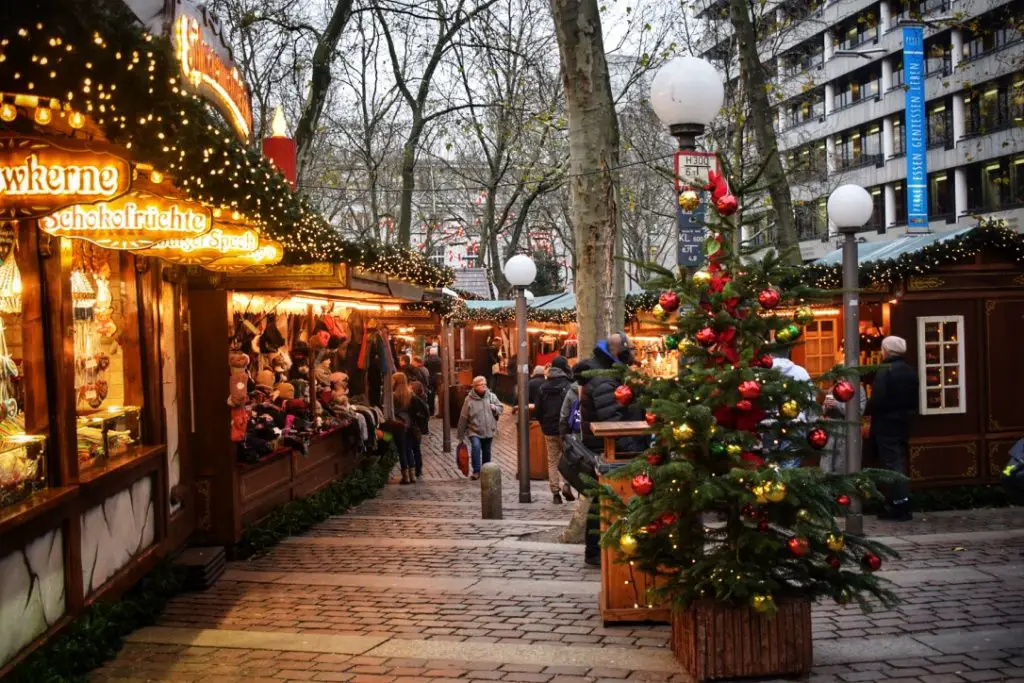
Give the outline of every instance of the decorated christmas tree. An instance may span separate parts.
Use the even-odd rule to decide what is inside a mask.
[[[626,503],[605,486],[609,525],[601,544],[615,549],[637,569],[659,575],[659,584],[678,609],[709,599],[772,614],[781,600],[830,598],[842,604],[855,600],[868,609],[871,595],[887,606],[895,600],[875,572],[893,551],[866,538],[844,533],[839,522],[854,495],[863,499],[879,496],[877,486],[896,475],[869,469],[850,475],[825,473],[816,465],[815,456],[848,427],[846,422],[824,419],[815,395],[819,388],[830,390],[838,401],[854,399],[853,371],[839,366],[812,381],[795,381],[773,368],[773,356],[800,343],[803,325],[814,319],[809,303],[832,298],[831,294],[800,284],[799,272],[770,252],[764,259],[744,261],[731,251],[736,201],[720,178],[711,177],[713,214],[705,246],[706,264],[694,274],[663,270],[649,286],[662,294],[654,314],[666,321],[665,346],[680,349],[680,370],[675,378],[660,379],[621,369],[632,392],[623,391],[622,400],[640,400],[654,434],[648,450],[610,477],[629,477],[633,494]],[[698,195],[684,191],[679,204],[692,209]]]

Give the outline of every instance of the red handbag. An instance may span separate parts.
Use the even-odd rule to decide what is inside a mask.
[[[464,476],[469,476],[469,464],[470,458],[469,449],[464,442],[457,447],[456,454],[457,466]]]

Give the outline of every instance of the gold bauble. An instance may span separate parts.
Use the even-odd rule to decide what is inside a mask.
[[[814,320],[814,313],[812,309],[808,307],[801,307],[796,310],[793,317],[795,322],[801,325],[806,325],[810,323]]]
[[[758,484],[752,488],[752,492],[755,496],[756,502],[759,504],[764,504],[768,502],[767,494],[768,492],[768,485]]]
[[[668,313],[660,304],[656,304],[652,310],[652,314],[654,318],[658,321],[665,321],[668,317]]]
[[[737,456],[741,455],[743,451],[743,447],[738,444],[729,444],[726,448],[727,454],[731,456]]]
[[[756,612],[760,613],[764,613],[772,611],[774,607],[774,601],[772,595],[754,595],[751,599],[751,605]]]
[[[770,502],[778,503],[785,499],[787,492],[787,486],[782,482],[774,482],[767,485],[765,495]]]
[[[798,403],[793,400],[787,400],[780,407],[780,416],[786,419],[794,419],[800,414],[800,408]]]
[[[843,550],[845,546],[845,540],[843,536],[838,534],[829,534],[826,539],[826,544],[830,551],[838,552]]]
[[[685,443],[693,439],[695,435],[695,430],[687,423],[682,423],[682,424],[675,426],[672,431],[674,437],[677,441]]]
[[[696,192],[691,190],[687,190],[679,194],[678,200],[679,206],[686,211],[693,211],[699,207],[700,203],[700,195]]]
[[[625,533],[620,536],[619,543],[619,547],[621,552],[628,557],[634,556],[638,548],[638,540],[631,534]]]
[[[699,285],[703,285],[708,283],[711,279],[711,274],[704,270],[698,270],[693,274],[692,279],[695,284]]]
[[[808,522],[811,521],[812,517],[811,513],[805,508],[800,508],[797,513],[797,519],[804,522]]]

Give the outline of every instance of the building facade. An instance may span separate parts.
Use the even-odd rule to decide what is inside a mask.
[[[772,26],[763,31],[762,60],[774,74],[775,124],[781,153],[792,183],[802,258],[815,260],[835,247],[835,230],[829,224],[825,205],[829,192],[840,184],[854,183],[867,188],[876,206],[864,238],[868,241],[890,239],[906,234],[907,217],[905,102],[902,21],[924,22],[926,117],[929,228],[937,233],[973,224],[977,215],[1005,217],[1020,230],[1024,202],[1024,2],[996,0],[841,0],[832,2],[778,5],[768,11]],[[706,46],[705,57],[719,60],[730,30],[717,26]],[[771,226],[761,226],[754,243],[767,246],[773,241]],[[716,3],[703,7],[703,17],[713,17]]]

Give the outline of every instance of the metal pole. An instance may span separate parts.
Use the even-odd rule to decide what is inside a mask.
[[[858,244],[855,229],[844,233],[843,254],[843,306],[845,342],[844,346],[845,364],[848,368],[856,368],[859,364],[859,303]],[[859,376],[855,376],[851,381],[854,387],[854,397],[846,405],[845,415],[848,422],[846,437],[846,473],[851,474],[859,472],[862,466],[862,444],[860,424],[860,383]],[[858,535],[863,534],[862,500],[858,497],[853,495],[847,517],[846,532]]]
[[[531,499],[529,472],[529,422],[528,399],[528,381],[529,363],[527,333],[527,305],[524,287],[517,287],[516,312],[518,347],[517,361],[518,427],[518,458],[519,502],[530,503]]]
[[[441,389],[440,394],[443,444],[443,451],[447,454],[451,453],[451,427],[449,397],[450,388],[449,375],[449,336],[447,331],[450,324],[447,320],[442,320],[440,345],[439,352],[441,356],[442,369],[441,374]]]

